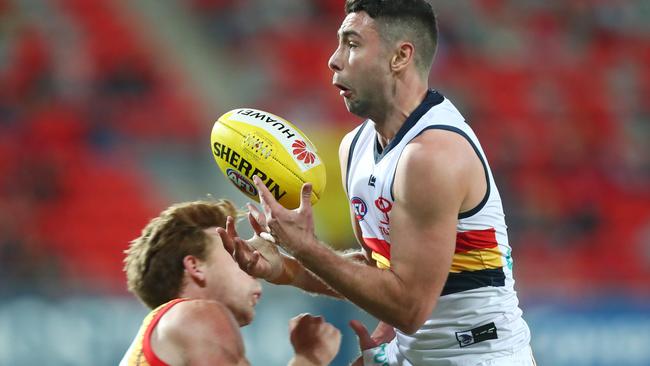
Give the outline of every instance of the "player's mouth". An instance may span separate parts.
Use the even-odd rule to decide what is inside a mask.
[[[346,98],[349,98],[352,94],[352,92],[350,88],[343,84],[338,82],[333,82],[333,85],[340,89],[340,95]]]

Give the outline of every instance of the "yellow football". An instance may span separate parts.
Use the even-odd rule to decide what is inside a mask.
[[[258,192],[251,178],[256,175],[263,181],[277,201],[288,209],[297,208],[300,204],[301,186],[308,181],[313,184],[311,203],[315,204],[324,190],[326,182],[326,169],[314,145],[297,127],[283,118],[267,112],[250,108],[238,108],[223,114],[214,124],[211,135],[211,147],[213,156],[220,169],[229,180],[247,196],[259,202]]]

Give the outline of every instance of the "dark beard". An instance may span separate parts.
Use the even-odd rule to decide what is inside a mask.
[[[365,118],[369,118],[369,113],[371,109],[370,104],[367,100],[363,101],[357,99],[355,100],[345,99],[345,105],[349,112],[359,117]]]

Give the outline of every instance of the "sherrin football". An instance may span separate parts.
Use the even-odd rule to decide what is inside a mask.
[[[300,204],[301,186],[308,181],[313,185],[311,203],[316,204],[326,185],[326,171],[314,145],[296,126],[284,119],[271,113],[249,108],[241,108],[232,110],[222,115],[214,124],[211,135],[211,145],[213,157],[220,169],[229,180],[247,196],[259,202],[258,192],[251,178],[256,175],[263,181],[277,201],[288,209],[297,208]]]

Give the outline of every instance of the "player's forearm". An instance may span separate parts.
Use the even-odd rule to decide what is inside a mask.
[[[302,270],[298,272],[292,284],[294,286],[312,293],[326,295],[343,300],[344,297],[328,285],[321,279],[312,272],[307,269],[295,259],[291,258],[293,262],[298,264]],[[336,252],[335,254],[352,261],[366,263],[367,265],[365,253],[361,251],[351,251],[342,253]]]
[[[300,253],[296,253],[296,258],[306,267],[333,289],[346,298],[375,317],[400,329],[407,329],[411,327],[408,323],[413,320],[410,312],[413,302],[410,301],[411,295],[408,290],[395,273],[390,270],[383,270],[341,257],[325,245],[319,243],[308,250]]]
[[[295,258],[287,256],[283,256],[283,273],[277,278],[268,282],[281,285],[291,285],[311,293],[325,295],[337,298],[342,298],[342,296],[335,291],[313,273],[307,269],[299,262]]]
[[[294,279],[292,285],[299,288],[311,293],[325,295],[340,299],[344,298],[329,286],[322,280],[313,273],[303,267],[304,270],[299,273]]]

